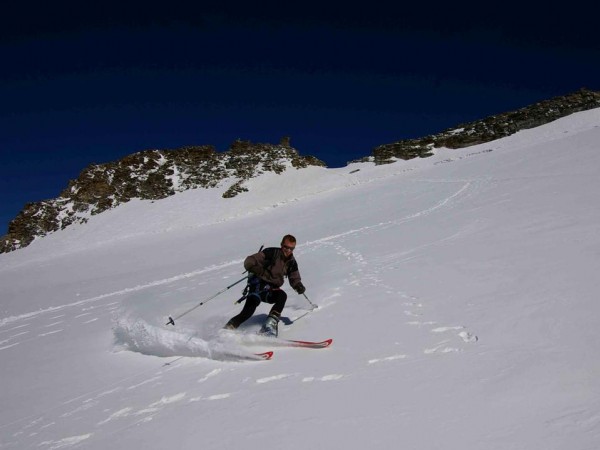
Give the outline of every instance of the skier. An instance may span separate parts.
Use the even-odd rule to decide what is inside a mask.
[[[248,291],[242,311],[228,321],[224,328],[231,330],[236,329],[253,315],[257,307],[262,301],[273,305],[267,318],[260,331],[261,334],[277,337],[279,320],[287,299],[287,294],[281,288],[284,282],[284,276],[288,277],[289,285],[299,294],[303,294],[305,291],[293,252],[296,246],[296,238],[291,235],[285,235],[282,240],[280,248],[274,247],[267,248],[247,257],[244,262],[244,267],[250,274],[247,287]]]

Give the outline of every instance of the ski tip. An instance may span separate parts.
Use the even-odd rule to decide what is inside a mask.
[[[328,347],[332,344],[333,340],[332,338],[316,343],[315,348],[324,348]]]
[[[283,340],[283,345],[295,347],[311,348],[316,349],[325,348],[329,347],[332,343],[334,339],[328,339],[323,341],[317,342],[310,341],[290,340]]]
[[[268,351],[266,352],[254,354],[264,360],[269,360],[273,358],[274,352],[272,351]]]

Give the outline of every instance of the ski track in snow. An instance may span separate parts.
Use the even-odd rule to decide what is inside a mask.
[[[321,239],[315,243],[332,245],[338,255],[351,262],[354,269],[344,281],[346,286],[354,288],[375,288],[388,294],[406,300],[402,305],[410,307],[403,311],[408,318],[423,318],[423,303],[417,298],[402,292],[395,292],[393,287],[382,282],[389,260],[369,261],[360,253],[344,246],[340,242],[343,238],[347,241],[350,235],[372,232],[376,228],[389,227],[402,224],[410,220],[430,214],[466,193],[471,184],[467,181],[458,191],[429,208],[406,217],[369,227],[365,227],[345,233]],[[454,333],[456,337],[453,341],[445,340],[434,345],[423,349],[423,354],[427,355],[459,352],[463,351],[460,344],[477,342],[478,337],[470,332],[466,331],[466,326],[439,326],[431,329],[432,334],[449,333]],[[430,246],[445,243],[455,239],[463,233],[461,232],[439,240],[430,242],[415,248],[407,250],[395,256],[394,262],[403,262],[406,255],[413,254]],[[402,354],[384,355],[369,360],[368,364],[409,359],[409,355]],[[413,320],[406,323],[407,325],[428,326],[437,324],[436,320]]]
[[[365,286],[371,287],[406,300],[402,305],[410,308],[403,311],[408,318],[423,318],[423,303],[417,298],[402,292],[395,292],[393,287],[382,283],[382,273],[386,270],[383,265],[367,261],[360,253],[354,252],[338,244],[333,245],[340,257],[351,259],[357,268],[345,282],[348,286],[355,287]],[[461,343],[473,343],[478,341],[478,337],[472,333],[465,330],[465,325],[438,326],[430,330],[432,334],[453,333],[459,339],[441,341],[432,347],[423,348],[423,353],[427,355],[445,353],[462,352]],[[368,360],[369,364],[407,359],[410,356],[394,354]],[[430,326],[438,324],[436,320],[413,320],[405,323],[412,326]]]
[[[89,302],[83,301],[39,311],[5,319],[0,324],[0,351],[8,349],[17,345],[30,343],[42,338],[50,338],[54,335],[62,333],[66,331],[74,325],[79,324],[90,324],[104,318],[109,318],[117,306],[118,302],[111,302],[104,304],[94,305],[93,308],[85,308],[78,309]],[[58,315],[60,316],[53,315],[47,318],[43,316],[50,315],[58,309],[66,309],[73,308],[69,313]],[[19,325],[14,325],[20,321],[25,321],[29,322]],[[92,309],[95,312],[88,312]],[[56,321],[59,317],[62,320]],[[3,333],[6,337],[2,336]]]

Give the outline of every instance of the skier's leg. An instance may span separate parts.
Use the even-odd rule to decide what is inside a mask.
[[[270,294],[269,303],[274,304],[270,311],[269,315],[273,316],[279,319],[284,308],[287,298],[287,294],[282,290],[272,290]]]
[[[229,320],[229,321],[224,328],[229,329],[237,329],[240,325],[251,317],[260,303],[260,298],[256,295],[251,295],[246,298],[244,306],[241,312],[237,315]]]
[[[273,304],[273,306],[263,326],[260,331],[261,334],[277,337],[278,333],[278,323],[288,295],[283,290],[277,289],[271,289],[262,301]]]

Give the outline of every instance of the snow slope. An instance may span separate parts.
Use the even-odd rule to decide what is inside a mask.
[[[439,150],[434,157],[377,167],[367,162],[338,169],[287,170],[283,175],[267,174],[249,182],[250,192],[224,202],[219,189],[190,191],[156,202],[132,202],[36,242],[21,251],[0,255],[0,378],[0,448],[225,449],[362,449],[596,449],[600,440],[600,334],[597,327],[600,262],[599,165],[600,109],[579,113],[492,143],[460,150]],[[297,256],[309,298],[320,307],[310,313],[308,301],[290,290],[280,335],[293,339],[335,339],[331,348],[320,350],[282,348],[254,335],[269,308],[264,304],[238,334],[221,331],[222,324],[239,311],[240,284],[168,326],[164,323],[243,277],[242,259],[262,245],[276,245],[286,232],[298,236]],[[272,361],[243,361],[235,356],[272,349],[276,352]]]

